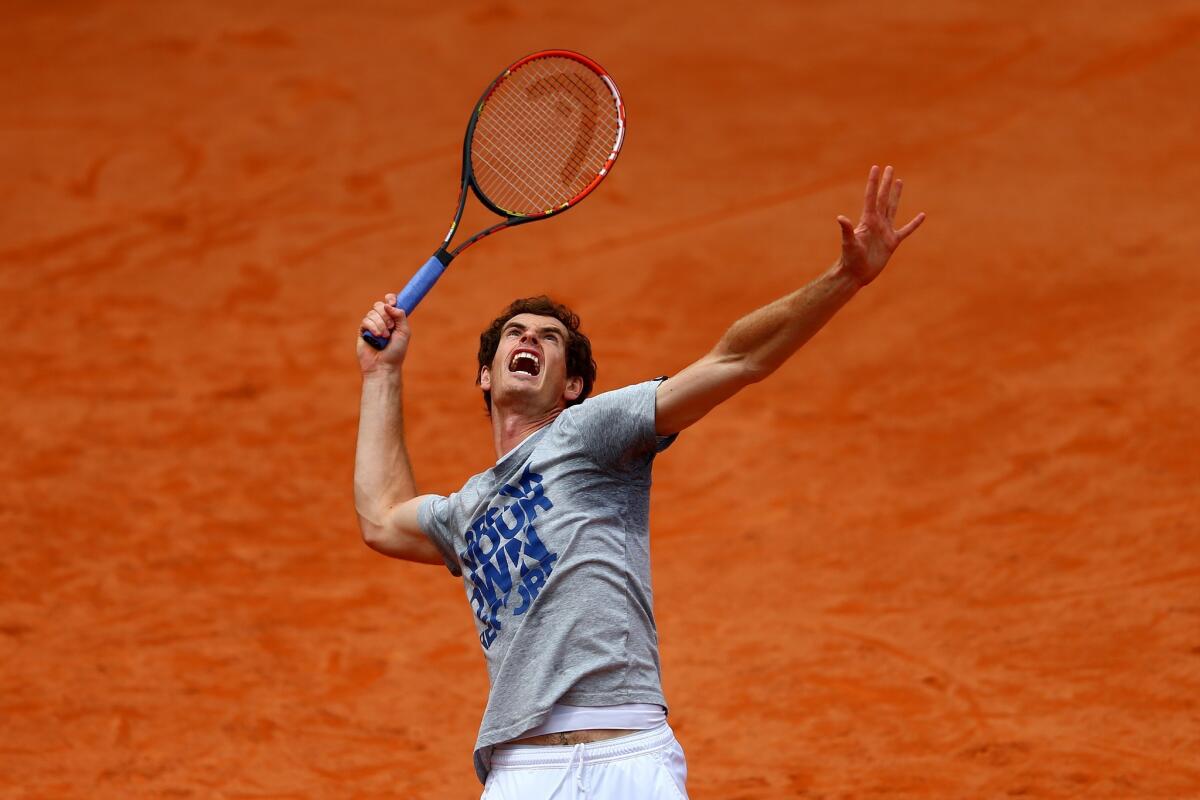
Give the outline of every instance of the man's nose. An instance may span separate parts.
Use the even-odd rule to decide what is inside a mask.
[[[520,342],[525,343],[529,343],[536,344],[538,340],[536,332],[528,331],[522,335]]]

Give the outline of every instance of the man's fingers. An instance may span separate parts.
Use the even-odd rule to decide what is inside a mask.
[[[890,201],[890,195],[892,188],[894,171],[892,166],[888,165],[883,170],[878,190],[876,202],[876,209],[881,214],[886,214]]]
[[[404,310],[395,306],[396,297],[395,293],[387,293],[382,301],[376,301],[372,307],[362,319],[361,327],[379,337],[389,337],[394,329],[403,324],[406,317]]]
[[[360,327],[377,336],[386,335],[386,328],[381,328],[380,324],[369,315],[363,318],[360,324]]]
[[[870,170],[866,186],[864,200],[864,214],[870,214],[876,211],[876,202],[879,185],[879,166],[873,165]]]
[[[898,208],[898,205],[902,191],[903,183],[901,179],[896,179],[892,188],[887,206],[886,217],[889,222],[893,221]]]
[[[368,327],[377,335],[386,335],[391,326],[379,312],[377,309],[372,309],[364,318],[364,323],[370,323]]]
[[[923,211],[914,217],[910,222],[896,232],[897,238],[900,242],[904,240],[922,224],[926,216]]]
[[[375,314],[380,322],[389,328],[394,326],[395,322],[389,311],[392,307],[384,304],[383,302],[376,302],[373,307],[371,314]]]

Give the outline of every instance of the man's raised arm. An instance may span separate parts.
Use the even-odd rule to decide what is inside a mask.
[[[897,231],[893,226],[903,182],[893,179],[893,167],[872,167],[868,177],[862,215],[856,227],[844,215],[837,218],[842,234],[842,253],[837,263],[809,285],[750,313],[732,325],[711,352],[659,385],[656,398],[656,428],[659,435],[675,434],[692,424],[747,385],[764,379],[821,329],[857,291],[878,276],[899,244],[925,220],[923,212]]]
[[[363,318],[362,327],[379,336],[391,336],[384,350],[376,351],[359,338],[357,349],[363,381],[354,474],[354,501],[364,543],[383,554],[402,559],[434,564],[444,563],[440,553],[420,529],[416,511],[420,503],[403,435],[402,366],[408,344],[410,330],[403,311],[394,307],[395,296],[389,294]]]

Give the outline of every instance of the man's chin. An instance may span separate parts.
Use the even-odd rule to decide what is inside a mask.
[[[536,392],[542,389],[542,382],[535,377],[531,376],[520,378],[513,377],[506,381],[504,389],[511,392],[516,392],[523,393]]]
[[[498,400],[501,404],[510,399],[519,401],[523,403],[527,402],[531,399],[536,398],[544,392],[544,388],[539,382],[531,380],[513,380],[507,382],[500,392],[493,391],[494,401]]]

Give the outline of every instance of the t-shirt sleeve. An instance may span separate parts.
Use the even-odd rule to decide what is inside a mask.
[[[421,528],[439,551],[447,568],[456,577],[461,577],[461,567],[454,547],[455,537],[455,515],[453,511],[454,496],[446,497],[432,494],[422,502],[418,509],[418,521]]]
[[[598,395],[571,409],[571,416],[580,436],[592,457],[599,463],[607,467],[620,469],[644,465],[673,442],[677,434],[665,437],[657,436],[655,429],[656,392],[663,378],[653,380]]]

